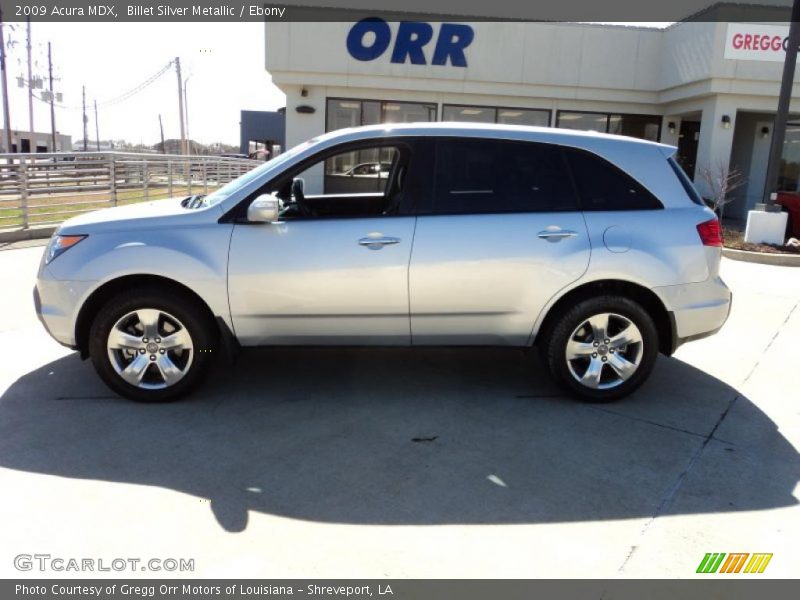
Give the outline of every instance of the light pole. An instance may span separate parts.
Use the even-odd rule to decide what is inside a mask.
[[[777,111],[773,127],[773,134],[771,139],[767,171],[763,195],[763,201],[769,211],[774,204],[771,197],[772,193],[777,191],[779,171],[782,155],[795,72],[798,47],[800,43],[800,0],[794,0],[791,15],[791,19],[778,105]]]

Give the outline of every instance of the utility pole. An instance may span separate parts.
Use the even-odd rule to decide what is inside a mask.
[[[180,58],[176,56],[175,62],[178,84],[179,115],[181,142],[181,154],[185,155],[188,154],[184,124],[184,113],[183,90],[182,77],[181,73]]]
[[[86,112],[86,103],[85,84],[82,88],[82,103],[83,125],[83,151],[86,152],[88,148],[88,118]]]
[[[50,108],[52,145],[51,152],[57,152],[56,137],[56,128],[54,103],[53,74],[51,44],[48,40],[48,60],[49,82]]]
[[[97,144],[96,149],[99,153],[100,149],[100,145],[99,126],[99,121],[97,105],[96,98],[94,101],[95,123],[96,127],[96,142]]]
[[[162,154],[166,154],[163,126],[161,114],[159,114],[159,123],[160,133],[162,148]]]
[[[30,144],[29,151],[35,153],[34,132],[33,90],[32,61],[31,28],[31,23],[29,15],[27,18],[27,40],[26,44],[27,58],[28,99],[29,117]]]
[[[192,154],[191,139],[189,125],[188,95],[187,90],[187,85],[191,75],[185,79],[183,85],[184,101],[185,113],[186,133],[188,154]]]
[[[771,197],[772,193],[777,191],[778,178],[784,143],[786,127],[791,99],[798,49],[800,45],[800,0],[794,0],[791,15],[791,19],[782,79],[778,104],[770,146],[768,164],[763,196],[763,202],[769,207],[774,204]]]
[[[0,67],[2,83],[3,114],[4,120],[4,134],[5,152],[10,153],[12,150],[11,140],[10,119],[7,82],[5,44],[3,30],[3,25],[2,8],[0,8]]]

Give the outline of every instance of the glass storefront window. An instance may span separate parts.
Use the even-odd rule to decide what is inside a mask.
[[[559,111],[557,117],[557,127],[576,130],[593,131],[623,135],[654,141],[658,141],[660,136],[661,117],[657,115],[623,115],[617,114]]]
[[[362,117],[361,102],[357,101],[335,100],[328,100],[327,105],[327,109],[328,131],[361,125]]]
[[[604,133],[608,131],[608,114],[584,113],[559,111],[557,117],[557,127],[561,128],[588,131],[596,131]]]
[[[443,105],[442,110],[442,121],[468,122],[483,123],[496,123],[496,110],[492,107],[467,106],[451,105]]]
[[[326,132],[349,127],[386,123],[427,122],[436,121],[436,105],[431,103],[418,103],[399,101],[368,101],[344,99],[327,99],[327,121]]]
[[[405,102],[382,102],[382,108],[383,116],[382,123],[401,123],[424,122],[434,121],[436,117],[436,106],[432,104],[421,104]]]
[[[362,116],[361,125],[372,125],[381,123],[381,103],[373,101],[362,102]]]
[[[628,136],[657,142],[659,138],[661,122],[661,117],[653,115],[610,115],[609,120],[609,128],[608,133]]]
[[[550,111],[546,110],[534,110],[503,108],[499,108],[497,112],[497,123],[547,127],[550,125]]]
[[[442,110],[442,121],[513,124],[520,125],[549,126],[550,110],[535,110],[519,108],[508,108],[487,106],[443,105]]]

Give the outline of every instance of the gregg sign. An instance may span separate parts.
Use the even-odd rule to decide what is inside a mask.
[[[789,30],[788,26],[774,25],[764,25],[737,23],[729,23],[727,32],[724,58],[729,59],[763,61],[784,62]]]
[[[449,62],[453,67],[467,67],[465,50],[474,40],[474,29],[467,24],[441,23],[435,43],[431,44],[434,37],[434,29],[431,24],[423,22],[401,22],[398,27],[391,53],[391,62],[401,64],[408,62],[417,65],[428,65],[426,49],[432,65],[445,65]],[[378,18],[368,18],[355,23],[350,30],[347,37],[347,50],[352,57],[360,61],[372,61],[383,55],[392,44],[392,30],[387,22]]]

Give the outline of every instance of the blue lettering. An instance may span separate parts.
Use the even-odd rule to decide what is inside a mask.
[[[464,49],[470,45],[474,38],[474,31],[470,26],[458,24],[443,23],[440,30],[432,62],[435,65],[445,65],[449,56],[452,66],[463,67],[467,67],[467,63],[464,51]]]
[[[347,38],[347,49],[351,56],[360,61],[368,61],[373,60],[383,54],[388,47],[391,40],[391,32],[389,26],[384,20],[377,18],[366,18],[355,24],[350,31]],[[371,46],[364,46],[364,38],[367,33],[373,33],[375,38]]]
[[[379,18],[372,17],[364,19],[354,24],[348,34],[346,42],[348,52],[354,58],[360,61],[372,61],[385,53],[392,40],[391,29],[387,22]],[[417,65],[428,65],[424,49],[431,41],[434,33],[433,28],[429,23],[419,22],[400,22],[391,58],[391,63],[402,64],[408,62]],[[467,67],[465,49],[474,41],[474,29],[467,24],[442,23],[438,35],[431,64],[443,66],[449,62],[453,67]],[[370,34],[375,37],[369,44],[365,43],[365,38]]]
[[[429,43],[433,36],[433,29],[430,24],[421,22],[401,22],[399,27],[393,51],[391,58],[391,62],[401,64],[406,62],[407,57],[409,56],[412,64],[423,65],[427,64],[423,49],[424,46]]]

